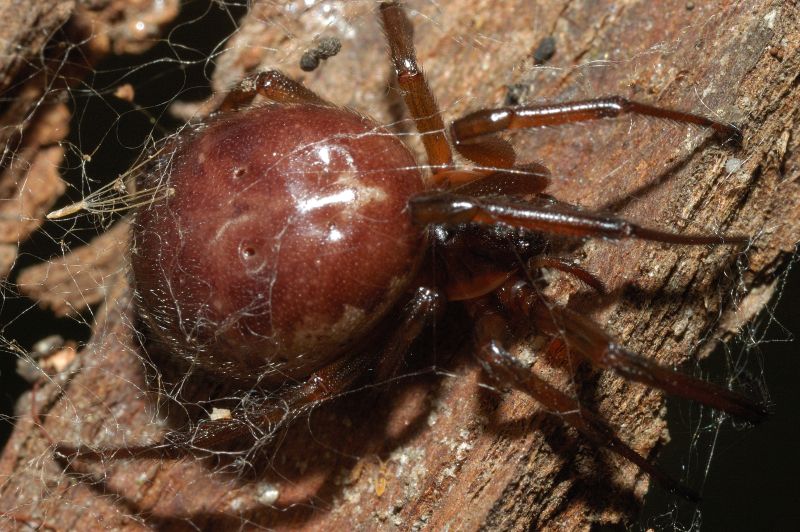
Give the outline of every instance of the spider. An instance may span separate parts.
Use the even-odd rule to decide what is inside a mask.
[[[644,227],[611,215],[590,212],[547,196],[548,169],[539,164],[518,164],[514,149],[497,134],[509,130],[559,125],[635,113],[712,128],[721,139],[740,141],[739,129],[704,117],[614,97],[549,105],[484,109],[462,117],[446,128],[433,95],[416,60],[411,26],[398,2],[381,2],[378,7],[398,85],[424,146],[428,164],[421,167],[401,140],[370,119],[331,103],[274,69],[251,76],[227,95],[210,121],[166,142],[140,184],[160,198],[136,209],[131,267],[137,310],[153,345],[209,376],[266,391],[257,411],[235,410],[223,418],[205,420],[192,430],[171,429],[160,442],[111,450],[59,444],[55,452],[62,457],[178,456],[193,449],[217,447],[248,436],[252,424],[277,425],[286,420],[286,410],[302,413],[341,394],[366,378],[379,382],[394,376],[415,339],[442,316],[448,305],[461,305],[473,321],[477,358],[491,381],[522,390],[595,444],[622,455],[674,492],[693,499],[696,494],[669,477],[619,439],[601,419],[569,395],[543,381],[506,349],[521,327],[561,341],[573,355],[601,369],[611,369],[622,376],[754,422],[763,418],[766,409],[737,393],[659,365],[624,348],[587,317],[547,300],[534,280],[542,268],[557,269],[602,293],[604,284],[591,273],[562,258],[548,255],[548,234],[557,237],[635,238],[675,245],[741,245],[748,240],[742,236],[686,235]],[[453,150],[474,167],[456,165]],[[269,103],[252,105],[257,95]]]

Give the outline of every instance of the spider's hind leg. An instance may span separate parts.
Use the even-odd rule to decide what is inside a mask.
[[[509,385],[524,392],[542,405],[547,412],[573,427],[596,446],[605,447],[636,465],[670,492],[692,501],[700,500],[698,494],[671,477],[614,435],[599,416],[581,406],[579,402],[541,379],[512,355],[502,346],[503,338],[507,336],[509,328],[506,318],[489,304],[485,299],[471,301],[468,306],[476,321],[476,332],[478,347],[477,356],[487,375],[501,387]]]
[[[578,355],[599,369],[610,369],[629,380],[642,383],[673,395],[700,403],[747,421],[755,423],[763,420],[768,413],[765,407],[736,392],[664,366],[630,351],[617,343],[598,325],[589,319],[569,309],[545,301],[528,283],[512,281],[499,293],[504,306],[514,311],[525,314],[537,331],[549,336],[562,339],[571,353]]]
[[[279,427],[325,402],[337,397],[365,375],[370,374],[373,381],[391,378],[413,342],[426,326],[440,314],[444,307],[444,299],[437,291],[421,286],[404,307],[397,312],[395,327],[383,349],[370,349],[366,346],[350,357],[343,357],[315,372],[305,381],[282,390],[274,395],[266,396],[261,403],[246,410],[232,410],[230,417],[204,420],[192,429],[176,429],[168,431],[159,442],[141,445],[99,449],[83,445],[57,444],[54,453],[62,460],[77,458],[99,460],[107,458],[175,458],[194,453],[204,454],[231,441],[255,441],[262,435],[271,434]]]

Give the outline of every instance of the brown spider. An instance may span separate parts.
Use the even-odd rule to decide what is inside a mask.
[[[141,185],[164,192],[161,199],[139,208],[135,216],[132,264],[138,312],[154,344],[212,376],[280,390],[280,397],[262,401],[257,412],[233,410],[228,418],[203,421],[193,431],[170,430],[159,443],[107,451],[60,444],[55,451],[63,456],[176,456],[193,449],[214,447],[248,436],[252,424],[275,425],[286,419],[286,410],[304,412],[342,393],[367,375],[378,382],[394,375],[413,341],[444,311],[447,302],[462,304],[474,321],[478,358],[488,376],[502,386],[512,386],[524,391],[596,444],[626,457],[673,491],[695,497],[616,437],[599,417],[531,372],[504,347],[521,326],[561,340],[571,353],[598,367],[754,422],[766,415],[763,407],[731,391],[659,365],[625,349],[589,319],[545,299],[533,281],[541,268],[559,269],[601,292],[604,285],[589,272],[560,258],[548,256],[546,234],[569,237],[636,238],[678,245],[743,244],[745,237],[677,234],[643,227],[613,216],[589,212],[544,195],[549,171],[539,164],[519,165],[511,145],[495,135],[503,131],[569,123],[634,113],[711,127],[721,138],[739,141],[738,129],[694,114],[658,108],[616,97],[560,104],[482,110],[457,120],[446,130],[434,98],[416,61],[410,25],[398,3],[382,2],[379,8],[399,86],[424,144],[431,174],[425,177],[406,146],[386,129],[350,110],[337,107],[277,71],[260,72],[226,96],[217,115],[191,133],[169,140]],[[455,166],[451,148],[478,166],[466,169]],[[262,106],[248,106],[258,94],[272,103]]]

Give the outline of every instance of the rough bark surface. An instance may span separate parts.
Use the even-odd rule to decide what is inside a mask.
[[[734,331],[757,313],[773,292],[776,271],[800,239],[800,119],[800,16],[795,2],[758,0],[734,2],[506,1],[458,0],[441,4],[409,2],[419,55],[448,121],[479,107],[502,105],[507,98],[525,103],[619,94],[661,105],[704,113],[744,125],[744,146],[739,150],[715,144],[706,132],[656,120],[624,119],[516,136],[522,154],[548,164],[556,177],[549,193],[586,206],[613,209],[646,224],[697,232],[722,231],[754,236],[744,261],[725,248],[681,248],[637,242],[587,241],[574,255],[610,287],[611,296],[597,300],[568,279],[554,277],[549,289],[555,300],[591,314],[625,345],[668,364],[681,363]],[[30,393],[20,401],[15,433],[0,458],[0,511],[18,527],[41,522],[58,529],[235,529],[241,528],[365,529],[586,529],[592,524],[631,520],[649,485],[639,469],[606,453],[585,448],[578,436],[541,415],[534,401],[518,393],[502,395],[486,389],[468,346],[442,367],[447,373],[416,376],[347,396],[304,417],[258,455],[250,456],[245,475],[232,474],[225,460],[110,460],[99,463],[71,463],[72,475],[51,457],[54,440],[108,446],[153,441],[169,422],[157,408],[157,386],[148,378],[135,340],[129,290],[124,274],[106,276],[104,306],[95,314],[94,337],[65,371],[40,381],[32,413]],[[405,117],[390,91],[385,45],[370,2],[263,3],[254,6],[219,59],[212,83],[220,93],[249,71],[278,66],[332,101],[355,108],[389,124]],[[533,370],[578,395],[634,448],[647,456],[665,439],[661,395],[610,375],[585,372],[575,381],[558,362],[537,357]],[[317,35],[340,37],[342,52],[309,75],[296,66]],[[544,66],[534,66],[534,50],[548,36],[555,37],[556,53]],[[518,355],[530,357],[535,338],[519,344]]]

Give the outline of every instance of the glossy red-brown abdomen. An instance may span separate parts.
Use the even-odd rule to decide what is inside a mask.
[[[311,105],[273,105],[225,115],[168,147],[142,183],[143,187],[170,187],[172,196],[139,209],[135,217],[132,268],[140,314],[157,342],[209,371],[247,379],[283,380],[308,374],[353,347],[398,300],[414,272],[422,250],[422,232],[411,225],[406,206],[408,198],[424,188],[421,175],[409,150],[384,128],[347,110]]]

